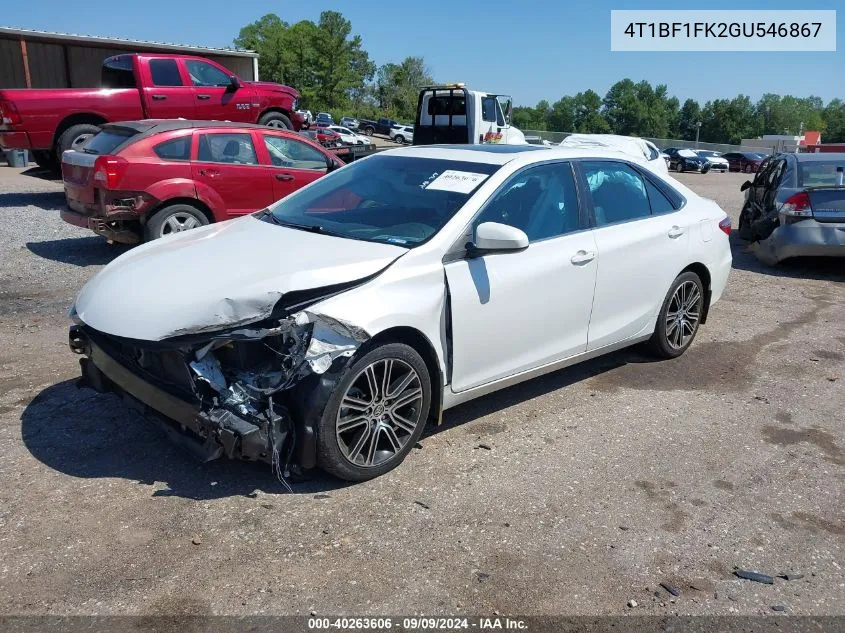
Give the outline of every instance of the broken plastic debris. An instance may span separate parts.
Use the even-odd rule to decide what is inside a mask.
[[[489,579],[490,578],[490,574],[485,572],[477,571],[476,574],[477,579],[479,582],[483,582]]]
[[[676,597],[682,595],[679,589],[666,583],[660,583],[660,586],[669,593]]]
[[[772,576],[750,571],[738,569],[733,573],[740,578],[762,583],[767,584],[774,584],[774,580]]]
[[[786,606],[782,605],[774,605],[771,607],[773,611],[779,612],[783,612],[786,611]]]
[[[414,503],[426,509],[430,509],[430,507],[426,502],[418,500],[415,500]]]
[[[804,577],[804,574],[796,573],[784,573],[777,576],[788,581],[798,580]]]

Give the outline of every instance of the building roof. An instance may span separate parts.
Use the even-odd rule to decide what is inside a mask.
[[[168,52],[196,53],[206,55],[247,57],[254,58],[259,56],[257,52],[243,49],[210,47],[121,38],[61,33],[0,26],[0,38],[7,37],[18,39],[37,40],[70,44],[97,45],[130,49],[141,46],[148,51],[154,50]]]

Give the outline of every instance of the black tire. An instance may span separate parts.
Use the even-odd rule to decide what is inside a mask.
[[[364,134],[368,136],[373,136],[375,132],[375,129],[371,126],[366,126],[364,129]]]
[[[742,210],[739,217],[738,235],[740,239],[748,241],[752,239],[752,233],[750,225],[748,205],[745,205]]]
[[[747,164],[746,164],[743,171],[746,173],[750,173],[751,171],[751,166]]]
[[[676,170],[678,173],[682,173],[684,172],[683,163],[684,162],[680,161],[676,164]]]
[[[353,363],[345,369],[329,399],[318,423],[317,436],[317,456],[319,466],[325,471],[345,480],[354,481],[363,481],[377,477],[391,470],[400,464],[422,435],[428,415],[431,401],[431,380],[425,363],[418,353],[410,346],[400,343],[389,343],[377,347],[365,353]],[[379,463],[371,466],[365,466],[354,463],[343,454],[336,431],[337,420],[342,401],[347,392],[353,384],[369,366],[388,359],[400,361],[414,370],[418,376],[422,394],[420,400],[418,421],[412,433],[406,436],[401,449]],[[372,428],[372,423],[365,422],[366,429]]]
[[[285,114],[278,112],[269,112],[264,114],[259,118],[258,123],[262,125],[279,129],[293,130],[293,126],[290,119]]]
[[[399,144],[404,144],[405,142],[405,140],[403,136],[401,135],[397,135],[394,137],[394,141]]]
[[[64,151],[71,149],[79,149],[86,140],[100,131],[100,127],[92,124],[78,124],[70,127],[61,134],[57,142],[56,153],[57,162],[61,162],[61,157]]]
[[[143,236],[145,242],[160,238],[170,234],[209,224],[209,218],[199,209],[191,205],[183,203],[178,203],[162,207],[151,216],[144,226]],[[189,217],[193,217],[196,225],[174,231],[173,223],[169,222],[173,217],[177,223],[182,219],[190,223]]]
[[[48,150],[34,150],[31,152],[34,162],[41,168],[53,172],[59,172],[59,165],[54,154]]]
[[[703,313],[704,299],[705,295],[703,285],[700,278],[694,272],[684,272],[675,279],[667,293],[660,311],[654,333],[648,342],[648,346],[653,354],[661,358],[667,359],[676,358],[685,352],[692,343],[700,326],[700,318]],[[667,314],[674,302],[675,294],[681,286],[692,282],[698,290],[698,299],[695,305],[698,316],[691,334],[688,339],[680,341],[680,345],[671,342],[667,334]]]

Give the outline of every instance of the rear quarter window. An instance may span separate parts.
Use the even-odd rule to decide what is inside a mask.
[[[101,86],[104,88],[114,89],[125,88],[136,88],[136,83],[133,69],[132,58],[129,56],[117,56],[106,59],[103,63],[101,74]]]
[[[184,136],[179,138],[162,142],[154,146],[153,151],[159,157],[166,160],[182,160],[186,161],[190,159],[191,136]]]

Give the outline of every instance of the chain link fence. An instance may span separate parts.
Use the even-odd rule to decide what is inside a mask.
[[[758,147],[752,147],[737,145],[709,143],[675,139],[669,139],[646,137],[641,137],[653,143],[661,150],[669,147],[680,148],[701,149],[722,152],[738,152],[742,151],[755,152],[766,151]],[[559,132],[535,130],[523,130],[526,137],[536,137],[548,141],[553,144],[557,144],[573,133],[567,132]]]

